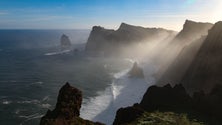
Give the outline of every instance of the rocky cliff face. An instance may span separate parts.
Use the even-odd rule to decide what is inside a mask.
[[[96,123],[86,120],[83,119],[79,117],[82,100],[82,92],[76,88],[73,87],[68,84],[70,83],[66,83],[60,90],[59,93],[56,106],[54,110],[52,111],[48,110],[45,116],[43,116],[40,122],[40,125],[80,125],[103,125],[100,123]]]
[[[111,30],[105,29],[99,26],[94,26],[91,32],[86,45],[86,49],[85,50],[90,53],[101,53],[108,54],[117,53],[119,52],[121,47],[124,47],[129,46],[133,44],[137,44],[141,42],[148,41],[152,39],[157,38],[163,34],[166,36],[168,36],[174,34],[175,34],[175,32],[159,28],[145,28],[137,26],[127,25],[129,24],[122,23],[119,28],[118,30]]]
[[[173,65],[174,62],[172,61],[177,60],[178,55],[179,57],[180,55],[185,52],[180,52],[186,47],[188,51],[188,48],[193,48],[192,51],[195,51],[195,48],[197,48],[196,52],[197,50],[198,52],[198,46],[200,46],[201,45],[203,41],[203,37],[207,35],[209,30],[212,28],[213,24],[207,23],[196,22],[188,20],[186,20],[184,24],[183,28],[169,44],[168,46],[167,46],[163,49],[161,51],[165,52],[163,53],[157,57],[161,59],[162,60],[158,62],[160,62],[164,61],[164,65],[160,66],[159,70],[156,75],[157,77],[157,79],[162,79],[161,77],[166,74],[163,73],[167,72],[169,66]],[[190,54],[194,55],[197,53],[192,53]],[[192,46],[196,46],[197,47],[192,47]],[[197,42],[199,43],[194,43]],[[185,49],[184,51],[186,51]]]
[[[190,20],[186,20],[183,26],[183,28],[178,34],[173,42],[178,42],[182,43],[182,42],[187,44],[188,43],[189,43],[202,37],[202,36],[206,36],[208,34],[208,30],[210,30],[213,26],[213,24],[209,23],[195,22]]]
[[[201,37],[201,38],[193,42],[188,45],[185,46],[178,55],[175,59],[170,65],[157,82],[158,85],[163,85],[169,83],[174,86],[175,84],[179,84],[182,78],[186,72],[188,68],[192,62],[201,46],[206,37]]]
[[[210,30],[208,35],[206,39],[195,57],[185,74],[181,82],[187,90],[188,92],[192,93],[196,91],[203,90],[208,93],[217,84],[221,84],[222,78],[222,70],[221,72],[222,66],[222,55],[221,57],[222,49],[222,22],[217,22],[211,30]]]

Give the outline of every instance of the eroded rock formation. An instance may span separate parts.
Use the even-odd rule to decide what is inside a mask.
[[[80,110],[82,102],[82,92],[76,88],[69,85],[71,84],[67,83],[60,89],[59,94],[57,99],[57,103],[55,108],[53,111],[49,110],[47,111],[46,115],[41,118],[40,125],[103,125],[100,123],[95,123],[88,120],[85,120],[79,117],[80,113]]]
[[[60,43],[62,50],[69,49],[70,49],[71,45],[71,42],[68,36],[64,34],[61,36]]]

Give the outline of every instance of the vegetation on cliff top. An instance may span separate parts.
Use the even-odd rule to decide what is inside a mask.
[[[200,122],[195,119],[189,119],[186,114],[179,114],[172,112],[162,112],[156,111],[154,112],[146,112],[134,121],[125,125],[204,125],[204,123]]]

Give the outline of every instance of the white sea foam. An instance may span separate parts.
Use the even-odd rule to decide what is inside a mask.
[[[2,104],[7,105],[12,103],[12,101],[4,100],[2,103]]]
[[[43,82],[42,81],[38,81],[36,82],[31,83],[31,85],[36,85],[34,84],[39,85],[43,84]]]
[[[51,105],[47,103],[45,104],[41,104],[42,107],[48,109],[52,106]]]
[[[151,74],[145,75],[146,77],[145,79],[133,78],[129,78],[127,72],[131,69],[129,69],[118,73],[114,74],[114,78],[113,82],[105,91],[101,92],[95,97],[88,100],[85,100],[81,109],[81,117],[85,118],[90,120],[97,121],[110,125],[114,121],[115,115],[117,110],[122,107],[126,107],[134,104],[140,102],[145,92],[150,85],[152,85],[154,79],[149,77],[150,75]],[[142,67],[146,69],[144,70],[154,70],[149,67],[143,67],[145,66]]]
[[[27,122],[31,120],[40,118],[44,116],[44,115],[37,113],[36,113],[32,115],[23,116],[25,115],[18,116],[21,118],[25,118],[25,120],[21,123],[19,124],[22,125]]]
[[[18,104],[40,104],[40,101],[35,99],[33,100],[29,100],[21,101],[17,101]]]
[[[50,56],[63,54],[66,54],[70,52],[72,50],[62,50],[64,51],[53,52],[47,53],[43,55]]]
[[[49,100],[49,96],[45,96],[42,100],[42,101],[46,101]]]

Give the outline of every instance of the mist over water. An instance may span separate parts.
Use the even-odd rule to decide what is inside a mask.
[[[144,94],[148,87],[155,84],[157,79],[157,75],[162,74],[164,71],[176,57],[185,45],[171,43],[175,35],[170,36],[166,34],[159,34],[159,37],[135,44],[127,45],[121,49],[120,55],[116,56],[105,57],[103,56],[88,56],[84,53],[83,49],[89,35],[89,31],[33,31],[1,30],[0,49],[0,117],[0,123],[11,125],[17,124],[26,125],[38,125],[41,117],[45,114],[48,109],[53,109],[56,103],[58,93],[61,86],[67,82],[83,91],[83,104],[81,110],[81,117],[90,120],[102,122],[108,124],[112,124],[117,110],[122,107],[126,107],[140,102]],[[73,44],[73,48],[81,50],[77,53],[72,50],[68,50],[60,51],[59,44],[60,37],[63,33],[68,34]],[[145,77],[144,79],[136,78],[129,78],[127,74],[132,67],[134,62],[137,62],[143,70]]]

